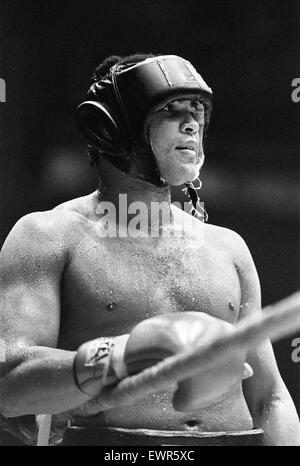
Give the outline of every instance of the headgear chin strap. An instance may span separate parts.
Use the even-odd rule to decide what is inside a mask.
[[[88,93],[89,100],[84,102],[77,108],[75,117],[78,128],[92,148],[96,148],[107,160],[123,172],[129,175],[134,176],[157,186],[162,186],[167,183],[160,176],[154,155],[151,146],[144,136],[144,127],[147,115],[152,111],[154,107],[183,96],[191,96],[197,98],[203,103],[205,110],[205,131],[208,125],[212,107],[212,91],[188,60],[173,55],[150,57],[142,62],[131,64],[117,64],[113,66],[105,77],[97,82],[93,83]]]

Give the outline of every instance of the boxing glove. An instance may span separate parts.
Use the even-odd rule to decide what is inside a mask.
[[[133,375],[148,367],[152,366],[165,358],[192,348],[200,344],[204,348],[219,337],[227,334],[233,330],[234,326],[229,323],[201,312],[183,312],[162,315],[151,318],[141,322],[132,330],[125,346],[124,360],[129,375]],[[226,363],[222,362],[201,374],[180,381],[173,397],[173,405],[176,410],[185,412],[194,409],[206,408],[227,398],[237,389],[242,379],[251,376],[253,372],[249,365],[245,364],[247,353],[243,352],[232,352]]]

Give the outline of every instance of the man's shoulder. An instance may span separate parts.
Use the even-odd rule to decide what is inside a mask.
[[[59,266],[65,264],[68,254],[62,237],[60,223],[62,226],[62,220],[53,215],[51,211],[44,212],[32,212],[20,218],[13,227],[9,233],[1,249],[1,270],[7,274],[9,271],[14,270],[21,272],[24,276],[29,274],[32,267],[38,268],[42,265],[54,271],[53,264],[55,263]]]
[[[88,207],[88,203],[91,202],[91,196],[84,196],[86,197],[73,199],[63,203],[49,210],[32,212],[23,216],[15,223],[4,243],[3,248],[12,247],[14,243],[31,244],[37,247],[40,245],[44,250],[53,248],[62,250],[68,247],[80,229],[80,225],[87,220],[88,211],[93,209]]]
[[[71,227],[76,229],[76,225],[89,217],[92,211],[92,207],[91,207],[93,200],[92,195],[87,195],[89,196],[78,197],[62,203],[49,210],[32,212],[19,219],[14,228],[17,227],[22,230],[33,231],[51,235],[55,233],[59,236]]]
[[[252,257],[250,251],[246,242],[240,234],[235,231],[228,228],[210,224],[206,224],[205,238],[215,247],[215,246],[224,251],[228,252],[236,266],[242,268],[248,267],[248,265],[253,263]]]
[[[245,242],[239,233],[231,229],[217,225],[206,223],[205,226],[205,234],[210,238],[218,243],[226,245],[230,245],[235,248],[241,248],[245,246]]]
[[[71,224],[73,220],[71,215],[67,212],[58,211],[54,210],[32,212],[23,216],[15,224],[10,233],[16,236],[28,236],[35,237],[43,241],[46,238],[59,238],[68,224]]]

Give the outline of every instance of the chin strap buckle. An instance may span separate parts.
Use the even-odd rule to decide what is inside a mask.
[[[198,181],[198,186],[195,186],[194,182],[186,182],[185,184],[185,188],[183,189],[184,193],[189,195],[190,199],[190,203],[192,204],[190,213],[193,216],[204,222],[208,222],[208,216],[207,212],[204,207],[204,203],[200,202],[200,198],[198,192],[201,188],[202,184],[201,180],[198,178],[194,181]]]

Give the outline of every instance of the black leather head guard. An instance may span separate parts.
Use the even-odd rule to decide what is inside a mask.
[[[171,55],[152,57],[138,63],[113,65],[105,77],[99,81],[93,83],[88,93],[88,100],[79,105],[76,111],[76,122],[79,129],[91,147],[96,149],[111,163],[126,174],[137,177],[156,186],[162,186],[167,183],[160,177],[155,158],[145,131],[146,118],[155,107],[180,97],[189,96],[197,98],[203,103],[205,110],[205,131],[209,123],[212,105],[212,91],[197,72],[190,62],[177,56]]]

